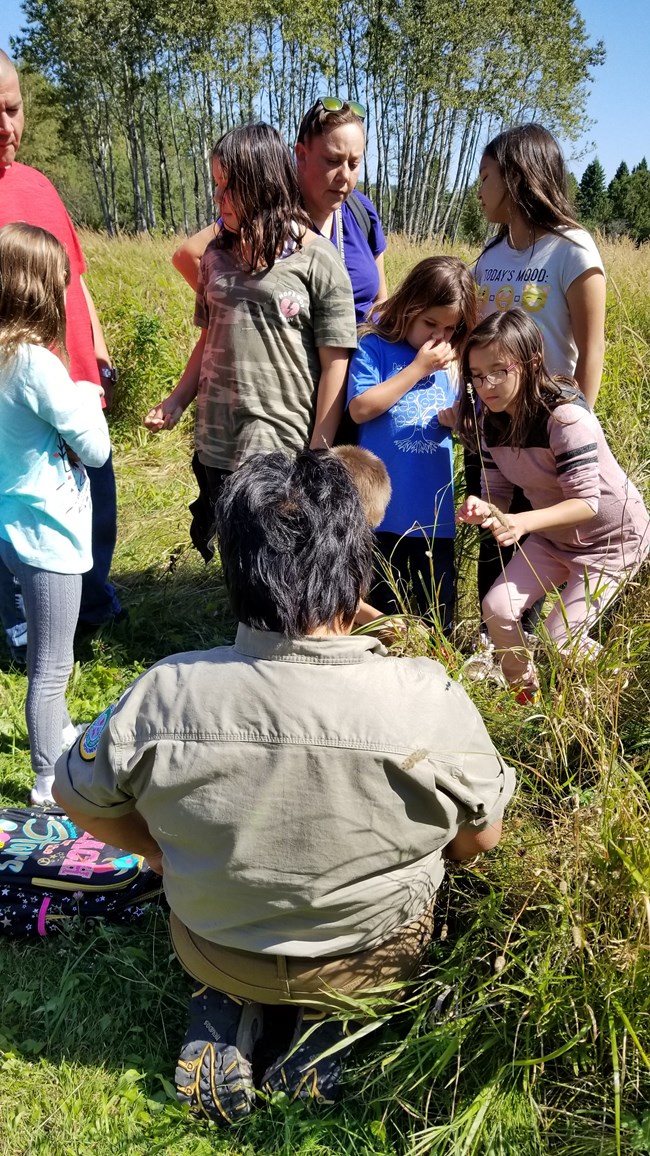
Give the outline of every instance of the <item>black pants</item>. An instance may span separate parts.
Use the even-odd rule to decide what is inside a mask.
[[[481,607],[484,599],[500,576],[514,554],[514,546],[499,547],[490,531],[481,531],[477,575],[478,596]],[[466,450],[464,456],[464,469],[467,495],[481,496],[481,457]],[[544,601],[543,597],[523,614],[522,622],[523,628],[530,633],[534,632],[541,615]],[[529,511],[532,507],[519,487],[515,487],[509,513],[517,513]],[[525,537],[520,541],[525,542]]]
[[[214,506],[224,480],[231,475],[232,471],[203,465],[195,451],[191,465],[200,490],[198,497],[191,502],[189,507],[192,517],[190,528],[190,535],[193,545],[200,552],[206,563],[210,562],[214,554],[213,540],[215,529]]]
[[[442,537],[430,540],[422,534],[415,536],[401,536],[387,532],[378,532],[376,536],[377,547],[390,569],[394,585],[404,596],[410,583],[419,615],[425,619],[437,610],[444,633],[449,634],[452,625],[455,599],[455,576],[454,539]],[[385,571],[376,565],[374,584],[369,597],[372,605],[386,615],[400,611],[400,603],[386,578]]]

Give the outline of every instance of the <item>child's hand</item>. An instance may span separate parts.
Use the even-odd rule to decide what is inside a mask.
[[[468,524],[480,525],[486,528],[492,528],[492,523],[495,519],[489,504],[481,499],[470,495],[465,500],[456,513],[456,521]]]
[[[172,429],[180,420],[185,409],[171,395],[150,410],[144,419],[144,425],[152,432],[157,433],[164,429]]]
[[[463,523],[480,525],[484,529],[489,529],[500,546],[515,545],[528,531],[525,520],[526,514],[505,514],[493,505],[473,496],[469,496],[457,511],[456,520]]]
[[[528,532],[525,525],[525,514],[501,514],[501,521],[495,519],[495,524],[490,527],[492,531],[493,535],[499,546],[509,546],[517,544],[522,537]]]
[[[414,362],[420,371],[420,376],[424,377],[431,373],[444,368],[455,358],[455,353],[452,347],[448,342],[429,340],[420,347]]]
[[[447,428],[454,429],[456,428],[459,406],[459,402],[455,401],[452,406],[444,408],[438,411],[437,416],[439,424]]]

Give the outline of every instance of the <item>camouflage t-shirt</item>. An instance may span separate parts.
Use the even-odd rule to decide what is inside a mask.
[[[352,290],[347,271],[331,243],[318,238],[278,260],[272,268],[247,272],[232,253],[211,242],[201,260],[194,319],[196,325],[208,329],[199,378],[195,440],[198,456],[203,465],[234,470],[252,453],[280,449],[302,449],[309,440],[315,416],[317,388],[321,371],[318,347],[356,348],[356,325]]]

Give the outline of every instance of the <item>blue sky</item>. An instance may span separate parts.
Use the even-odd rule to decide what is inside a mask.
[[[564,142],[566,157],[570,166],[579,178],[587,164],[597,155],[605,169],[607,180],[611,179],[621,160],[625,159],[630,167],[646,155],[650,164],[650,131],[645,110],[650,47],[650,0],[578,0],[578,6],[584,18],[592,41],[604,40],[607,54],[605,65],[597,70],[588,103],[588,115],[594,123],[580,142],[573,144]],[[22,19],[20,0],[2,0],[2,14],[0,33],[0,47],[9,52],[9,38],[20,30]]]

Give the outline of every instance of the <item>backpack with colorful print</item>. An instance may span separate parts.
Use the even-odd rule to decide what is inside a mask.
[[[160,903],[162,896],[162,879],[146,865],[140,856],[124,852],[101,841],[76,826],[61,809],[54,808],[0,808],[0,933],[12,936],[47,936],[59,930],[75,916],[99,918],[116,922],[130,922],[143,917],[147,903]]]

